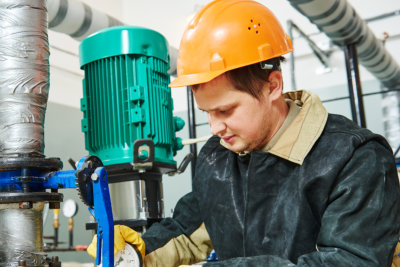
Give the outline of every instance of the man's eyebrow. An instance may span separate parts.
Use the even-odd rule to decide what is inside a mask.
[[[200,110],[206,112],[214,111],[223,110],[229,109],[237,105],[235,104],[237,103],[229,103],[231,104],[223,105],[207,110],[205,110],[199,107],[197,108]]]

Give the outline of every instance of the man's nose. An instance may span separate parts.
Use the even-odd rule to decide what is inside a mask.
[[[211,116],[209,116],[209,123],[211,130],[211,134],[214,135],[218,135],[222,133],[226,128],[226,125],[224,121],[222,120],[217,119]]]

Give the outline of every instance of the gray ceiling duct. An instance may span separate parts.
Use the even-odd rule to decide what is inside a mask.
[[[91,34],[105,28],[125,24],[117,19],[101,12],[77,0],[51,0],[47,2],[49,26],[49,29],[55,31],[67,34],[79,41]],[[167,72],[172,75],[176,75],[176,65],[178,53],[178,49],[171,46],[169,47],[170,61],[170,68]]]
[[[125,24],[120,21],[110,16],[96,10],[81,2],[73,0],[51,0],[47,2],[49,29],[59,32],[65,33],[77,40],[82,40],[87,36],[97,31],[105,28]]]
[[[392,88],[400,86],[400,66],[383,46],[382,41],[377,39],[364,20],[357,14],[352,6],[345,0],[289,0],[292,6],[305,16],[330,38],[336,44],[340,46],[355,43],[357,47],[357,51],[359,62],[377,78],[385,87]]]

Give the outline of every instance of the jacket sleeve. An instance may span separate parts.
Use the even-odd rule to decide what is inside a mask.
[[[179,200],[175,208],[173,218],[167,218],[158,223],[153,224],[145,233],[142,237],[145,242],[146,247],[145,266],[177,266],[181,264],[192,264],[204,260],[211,251],[212,247],[210,239],[199,212],[197,201],[193,193],[189,193]]]
[[[320,231],[317,239],[316,248],[314,252],[300,256],[295,263],[273,255],[263,255],[252,257],[235,258],[219,262],[206,264],[206,266],[310,266],[390,266],[392,261],[395,247],[399,236],[400,216],[399,207],[400,193],[398,177],[393,158],[389,150],[373,140],[356,149],[353,155],[341,171],[329,195],[328,204],[322,217]]]

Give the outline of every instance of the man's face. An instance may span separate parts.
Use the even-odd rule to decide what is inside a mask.
[[[265,84],[262,97],[258,99],[245,92],[237,90],[225,76],[221,75],[211,81],[201,85],[193,92],[199,109],[207,112],[212,134],[218,136],[224,140],[230,150],[236,152],[250,151],[263,148],[273,136],[280,126],[276,124],[278,116],[274,110],[272,101],[269,92],[269,83]]]

